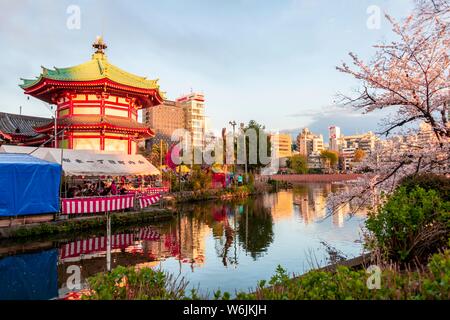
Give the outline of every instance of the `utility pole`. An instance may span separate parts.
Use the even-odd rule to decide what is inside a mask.
[[[229,123],[233,128],[233,162],[235,162],[234,150],[235,140],[235,126],[238,124],[233,120],[234,121],[229,121]],[[236,170],[236,165],[237,164],[233,163],[233,171],[235,174]]]
[[[244,123],[241,123],[240,125],[242,134],[244,134],[244,146],[245,164],[245,182],[247,185],[248,180],[247,175],[247,154],[246,139],[244,127]]]

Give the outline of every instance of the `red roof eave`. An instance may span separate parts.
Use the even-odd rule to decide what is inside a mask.
[[[158,89],[145,89],[122,84],[112,81],[106,77],[98,80],[84,81],[64,81],[42,78],[39,82],[28,88],[24,89],[24,93],[36,97],[48,94],[57,89],[86,89],[90,88],[104,91],[107,88],[115,89],[130,94],[135,94],[146,95],[154,97],[157,101],[155,105],[162,104],[164,100],[163,100]]]
[[[116,126],[111,124],[105,123],[99,123],[97,124],[71,124],[67,126],[60,124],[57,125],[57,129],[65,129],[63,128],[72,129],[103,129],[103,128],[116,130],[120,130],[131,133],[139,133],[147,135],[152,137],[156,134],[149,128],[133,128]],[[39,133],[43,133],[50,132],[54,130],[54,124],[53,122],[41,127],[35,127],[35,131]]]

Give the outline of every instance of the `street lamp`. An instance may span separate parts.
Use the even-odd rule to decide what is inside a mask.
[[[229,123],[233,128],[233,144],[232,142],[233,148],[233,162],[235,162],[234,152],[235,138],[235,128],[237,124],[236,121],[232,120],[234,121],[229,121]],[[236,165],[237,164],[233,163],[233,171],[235,175],[236,172]]]

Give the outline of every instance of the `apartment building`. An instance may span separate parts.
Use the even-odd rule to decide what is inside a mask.
[[[205,102],[204,95],[200,93],[191,93],[176,99],[176,104],[183,109],[184,113],[184,128],[190,132],[192,141],[192,147],[196,147],[203,148],[205,144],[205,108],[204,104]]]
[[[162,141],[168,145],[172,145],[171,139],[173,132],[178,129],[184,129],[189,131],[192,140],[190,146],[197,147],[203,147],[205,143],[205,128],[204,95],[199,93],[190,93],[190,94],[182,96],[175,100],[165,100],[163,104],[144,110],[143,115],[143,120],[155,133],[155,137],[146,141],[148,142],[146,146],[149,150],[154,144],[158,144]]]
[[[312,154],[316,154],[323,150],[324,150],[324,146],[323,137],[321,134],[319,135],[312,133],[308,128],[304,128],[297,137],[297,144],[299,153],[308,157]]]
[[[155,133],[155,137],[148,140],[146,145],[147,149],[151,149],[154,144],[160,144],[162,140],[168,147],[172,144],[171,137],[175,130],[185,127],[185,114],[183,108],[178,105],[175,101],[169,100],[165,100],[163,104],[143,110],[143,120]]]
[[[278,158],[284,158],[291,157],[292,155],[292,139],[290,134],[272,134],[271,137],[272,150],[275,152],[275,157]]]

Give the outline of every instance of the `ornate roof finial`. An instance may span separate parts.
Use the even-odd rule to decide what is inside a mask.
[[[96,40],[93,44],[93,48],[96,49],[96,54],[104,54],[104,50],[108,47],[107,46],[104,42],[102,36],[98,36],[97,35]]]

